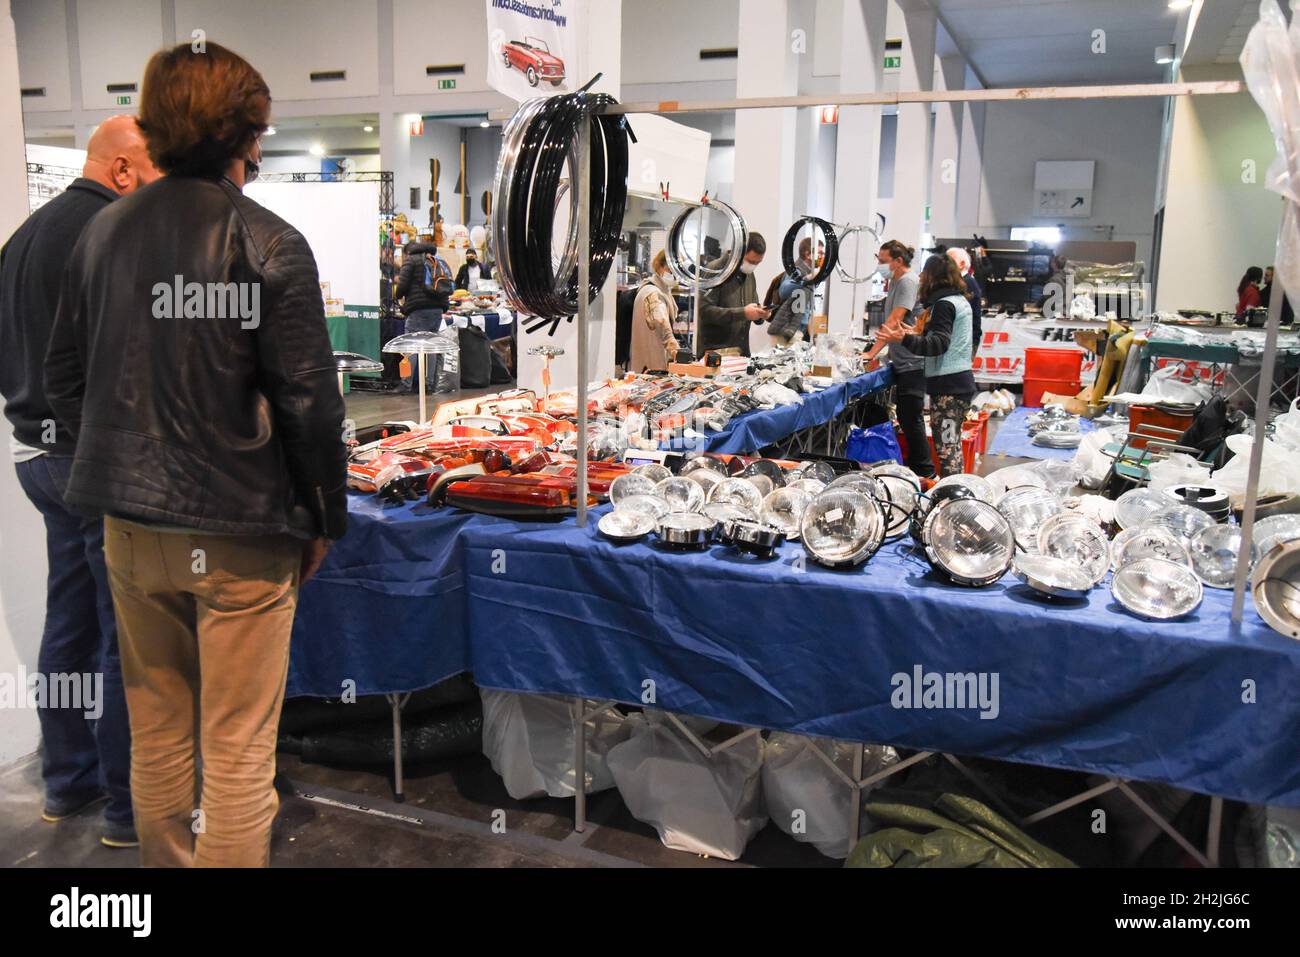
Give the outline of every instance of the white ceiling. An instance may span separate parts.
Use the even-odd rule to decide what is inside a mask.
[[[929,0],[955,44],[988,87],[1159,82],[1166,78],[1165,69],[1154,62],[1155,47],[1174,42],[1180,14],[1168,7],[1169,0]],[[1093,53],[1095,30],[1104,30],[1105,54]],[[1225,0],[1206,0],[1211,4]]]

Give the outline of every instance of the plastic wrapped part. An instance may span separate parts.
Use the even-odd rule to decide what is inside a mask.
[[[1156,491],[1179,485],[1206,485],[1210,478],[1210,469],[1208,465],[1200,462],[1185,453],[1173,453],[1165,458],[1151,462],[1146,466],[1148,477],[1148,487]]]
[[[648,514],[656,520],[661,519],[672,511],[670,504],[663,498],[656,494],[633,494],[623,497],[616,506],[616,510],[635,510]]]
[[[658,483],[656,487],[656,494],[668,502],[673,512],[698,512],[705,502],[705,492],[699,484],[686,478],[671,477]]]
[[[728,478],[719,483],[709,492],[708,499],[709,503],[720,503],[737,505],[745,508],[755,514],[759,513],[762,506],[763,496],[757,487],[745,479],[733,478]]]
[[[798,538],[803,514],[813,497],[806,492],[795,488],[787,487],[774,490],[763,501],[760,516],[762,521],[780,530],[786,539],[793,540]]]
[[[1049,597],[1080,598],[1090,591],[1094,583],[1087,572],[1064,560],[1044,555],[1021,554],[1014,559],[1014,567],[1017,577],[1031,588]]]
[[[633,472],[615,479],[611,485],[609,495],[610,500],[616,507],[626,498],[636,495],[644,495],[660,497],[658,490],[658,482],[649,476]]]
[[[1191,556],[1181,538],[1166,528],[1152,525],[1141,525],[1122,530],[1112,542],[1112,564],[1116,570],[1135,561],[1151,558],[1159,559],[1191,568]]]
[[[1200,605],[1203,593],[1200,581],[1189,567],[1160,559],[1149,558],[1127,563],[1116,571],[1111,582],[1112,595],[1121,606],[1136,616],[1151,620],[1170,620],[1189,614]]]
[[[671,724],[636,720],[628,739],[610,750],[607,762],[620,794],[633,817],[655,828],[663,844],[669,848],[735,861],[742,856],[749,841],[768,822],[761,800],[761,775],[764,743],[757,733],[711,757],[705,756]]]
[[[1017,544],[1025,551],[1031,554],[1038,553],[1038,529],[1047,518],[1063,510],[1064,506],[1060,499],[1045,489],[1029,487],[1018,487],[1008,491],[997,500],[996,507],[1009,521],[1014,532]]]
[[[828,760],[847,777],[852,779],[854,754],[859,745],[774,731],[767,741],[762,768],[762,787],[766,809],[774,824],[797,841],[813,844],[824,856],[843,860],[849,847],[849,814],[852,798],[851,787],[826,764]],[[896,764],[900,758],[892,746],[866,745],[862,766],[862,776],[867,777]]]
[[[1170,506],[1169,499],[1156,490],[1148,488],[1136,488],[1125,492],[1116,499],[1115,512],[1115,521],[1121,529],[1135,528],[1143,524]]]
[[[866,561],[883,543],[886,530],[885,516],[877,500],[857,490],[846,488],[829,488],[815,498],[804,511],[800,533],[804,549],[815,561],[830,567],[851,567]]]
[[[1293,14],[1290,26],[1276,0],[1262,0],[1258,21],[1249,32],[1240,60],[1247,86],[1264,113],[1274,137],[1276,154],[1265,176],[1265,187],[1285,198],[1275,269],[1283,290],[1300,290],[1300,222],[1297,218],[1297,205],[1300,201],[1300,100],[1295,93],[1300,86],[1300,26]]]
[[[1240,527],[1225,525],[1212,525],[1201,530],[1192,538],[1189,548],[1193,569],[1205,586],[1230,590],[1234,585],[1242,539]],[[1249,560],[1250,569],[1254,566],[1258,552],[1252,542]]]
[[[483,704],[483,752],[502,779],[510,796],[517,800],[546,796],[571,798],[575,792],[574,750],[575,734],[572,704],[567,698],[481,689]],[[628,739],[629,730],[626,718],[606,711],[587,719],[586,726],[585,787],[587,793],[595,793],[615,786],[607,761],[613,748]]]
[[[1043,556],[1061,560],[1083,572],[1088,579],[1090,587],[1100,582],[1109,571],[1112,558],[1109,540],[1101,527],[1085,517],[1076,514],[1073,521],[1053,521],[1061,516],[1053,516],[1041,527],[1038,539],[1039,551]]]
[[[1259,497],[1300,493],[1300,453],[1266,437],[1264,442],[1257,491]],[[1241,508],[1244,504],[1251,451],[1254,440],[1250,435],[1235,434],[1225,440],[1228,447],[1234,454],[1224,467],[1214,472],[1207,484],[1229,495],[1233,508]]]
[[[932,566],[958,584],[979,587],[991,584],[1004,576],[1011,565],[1015,547],[1014,531],[1006,517],[995,508],[972,497],[969,489],[964,489],[965,496],[945,499],[934,505],[926,517],[922,538],[927,542],[926,555]]]
[[[1257,563],[1252,578],[1252,592],[1256,609],[1267,624],[1281,635],[1294,639],[1300,639],[1300,542],[1292,541],[1279,544],[1272,549]]]

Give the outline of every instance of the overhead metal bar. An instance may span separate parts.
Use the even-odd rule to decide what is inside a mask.
[[[976,90],[880,91],[858,94],[833,92],[817,95],[762,97],[690,101],[666,100],[622,103],[598,108],[595,112],[608,115],[689,113],[797,107],[893,105],[917,103],[1072,100],[1236,94],[1246,91],[1242,81],[1203,81],[1158,84],[1001,88]],[[492,120],[509,120],[513,111],[493,111]]]

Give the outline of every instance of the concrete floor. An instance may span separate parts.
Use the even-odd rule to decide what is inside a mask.
[[[361,429],[391,421],[418,420],[419,395],[404,393],[385,393],[353,391],[345,396],[348,417]],[[495,393],[511,387],[507,385],[481,389],[472,389],[449,393],[429,394],[426,400],[429,414],[432,418],[437,407],[443,403]]]

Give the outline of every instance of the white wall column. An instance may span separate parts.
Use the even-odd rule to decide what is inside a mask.
[[[876,106],[853,106],[840,109],[836,138],[833,219],[839,224],[874,225],[880,150],[881,107]],[[886,36],[887,0],[844,0],[842,21],[840,91],[847,93],[869,93],[881,90]],[[829,281],[829,329],[833,334],[851,333],[851,310],[855,290],[836,275]],[[874,266],[875,249],[862,248],[858,268],[863,275]],[[866,283],[857,286],[857,311],[860,316],[865,308]],[[846,247],[841,253],[847,258],[846,269],[852,270],[852,251]]]
[[[739,110],[736,116],[736,151],[734,204],[751,230],[763,234],[767,244],[766,257],[756,276],[760,299],[774,275],[781,271],[780,243],[794,218],[795,172],[795,153],[797,110],[785,109]],[[788,0],[748,0],[740,5],[739,50],[736,87],[737,98],[794,95],[797,91],[797,62],[791,35],[791,15]],[[751,350],[767,348],[767,326],[751,326],[750,337]]]
[[[582,62],[585,79],[602,72],[602,78],[591,90],[619,97],[621,84],[622,3],[593,2],[590,7],[586,55]],[[577,385],[577,319],[572,322],[562,321],[553,338],[541,331],[531,336],[519,329],[517,382],[519,387],[535,389],[541,394],[542,359],[526,354],[530,345],[553,344],[565,349],[565,354],[553,360],[551,365],[552,389],[567,389]],[[612,268],[606,284],[590,311],[590,325],[588,335],[588,364],[590,380],[596,381],[614,374],[616,278]],[[635,129],[635,116],[631,121]]]
[[[985,104],[973,102],[966,104],[961,117],[959,166],[957,190],[957,229],[959,234],[965,236],[974,230],[981,220],[981,195],[983,175],[983,136],[985,112]],[[973,70],[968,67],[965,73],[965,89],[981,89],[982,85]]]
[[[930,191],[931,221],[930,232],[936,237],[952,237],[957,233],[957,187],[960,170],[960,155],[963,114],[963,104],[958,102],[936,104],[931,186]],[[943,90],[959,90],[964,88],[966,69],[964,60],[959,56],[954,55],[940,58],[936,78]]]
[[[893,218],[886,228],[887,238],[895,238],[919,249],[925,226],[925,215],[930,179],[929,161],[932,139],[930,103],[899,104],[893,211]],[[898,81],[899,91],[927,91],[933,89],[937,19],[933,10],[921,0],[900,0],[899,5],[903,15],[902,60]]]
[[[17,684],[21,670],[34,674],[44,620],[47,570],[43,523],[37,510],[29,503],[18,484],[14,468],[7,458],[0,466],[0,497],[6,504],[0,511],[0,553],[6,557],[0,568],[0,680]],[[0,241],[5,241],[28,214],[24,135],[16,41],[9,0],[0,0],[0,170],[9,169],[9,176],[0,175]],[[37,750],[40,736],[36,712],[30,708],[0,708],[0,767]],[[0,419],[0,448],[7,449],[11,430],[8,420]]]

